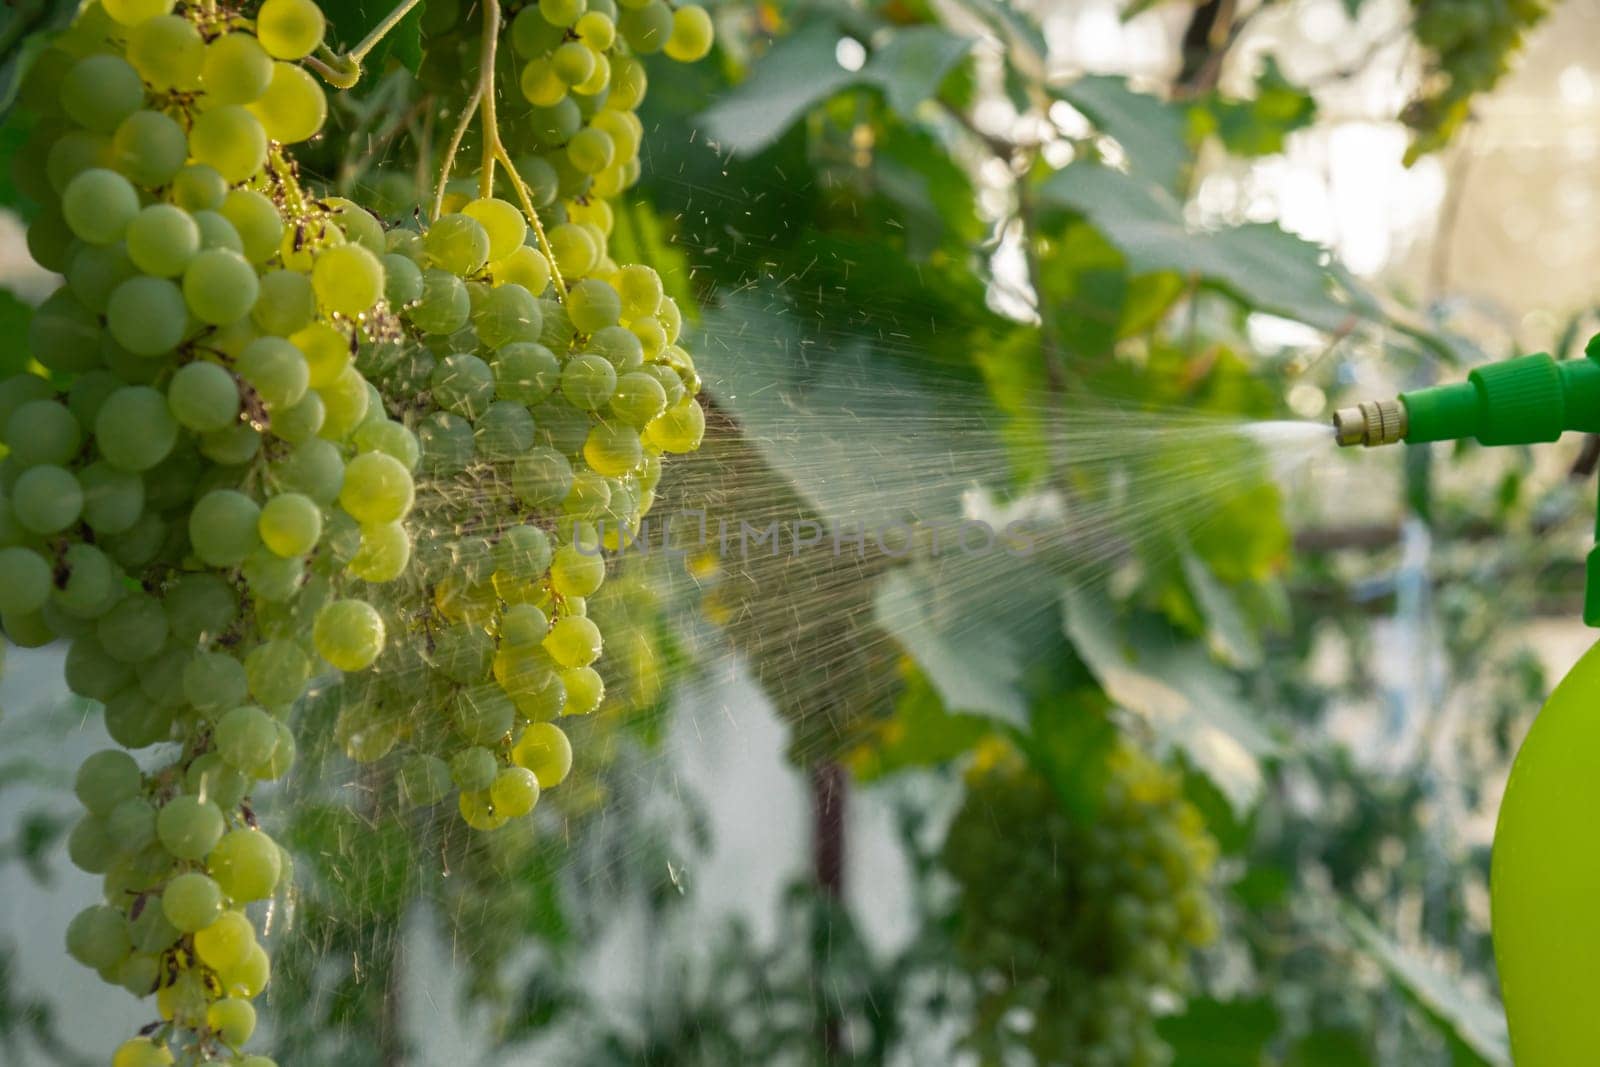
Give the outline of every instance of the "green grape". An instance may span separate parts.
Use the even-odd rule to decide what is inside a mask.
[[[255,1030],[256,1022],[256,1011],[246,998],[230,997],[213,1002],[207,1009],[206,1018],[208,1028],[217,1035],[224,1045],[237,1048],[247,1042]]]
[[[246,656],[244,665],[250,692],[259,703],[269,706],[291,705],[300,695],[311,671],[311,663],[306,655],[295,642],[286,640],[268,640],[259,645]]]
[[[89,815],[80,819],[69,833],[67,841],[68,856],[73,865],[89,874],[105,874],[116,857],[118,850],[109,836],[102,819]]]
[[[155,598],[143,593],[130,593],[119,600],[97,623],[96,634],[101,644],[112,657],[128,663],[137,663],[153,656],[161,650],[168,633],[168,622],[161,605]]]
[[[81,245],[68,262],[66,273],[67,283],[72,293],[88,311],[97,314],[105,312],[111,291],[118,285],[138,273],[122,244],[118,243],[109,246]]]
[[[606,282],[591,278],[587,278],[575,283],[569,291],[566,305],[569,318],[580,333],[591,334],[617,324],[621,314],[621,300],[616,290]]]
[[[200,322],[218,325],[234,322],[250,312],[258,297],[259,289],[256,272],[239,252],[221,248],[211,248],[200,252],[191,259],[184,273],[182,289],[188,308]]]
[[[367,452],[353,458],[345,469],[343,485],[339,495],[339,502],[346,512],[362,524],[378,524],[398,521],[410,511],[414,498],[414,489],[411,476],[405,465],[392,456],[379,452]]]
[[[154,656],[139,663],[136,668],[137,682],[142,693],[153,702],[167,706],[175,706],[184,703],[182,688],[182,672],[188,660],[188,653],[174,645],[168,645]]]
[[[202,69],[202,83],[211,105],[247,105],[258,99],[266,90],[275,70],[273,62],[256,38],[244,33],[230,32],[217,37],[206,46]]]
[[[161,909],[167,921],[182,933],[193,933],[209,926],[219,918],[222,912],[222,891],[218,883],[205,874],[191,871],[176,876],[169,881],[161,896]]]
[[[554,26],[561,27],[571,27],[587,9],[586,0],[538,0],[538,9],[545,21]]]
[[[258,525],[262,542],[272,551],[281,557],[298,557],[309,553],[316,545],[321,536],[322,520],[320,509],[310,497],[293,492],[271,497],[261,510]]]
[[[243,243],[246,257],[253,263],[260,264],[277,254],[283,238],[283,221],[275,205],[266,196],[252,190],[238,189],[227,192],[218,211],[233,224]]]
[[[388,251],[386,237],[382,222],[369,211],[349,199],[341,197],[328,197],[323,200],[324,204],[332,210],[335,218],[349,242],[357,244],[381,257]]]
[[[474,323],[479,340],[493,350],[515,342],[537,341],[544,325],[540,304],[527,289],[515,284],[504,284],[493,289],[487,294],[474,314]]]
[[[398,781],[402,796],[411,804],[417,806],[430,806],[436,804],[446,796],[452,787],[449,765],[435,756],[423,753],[418,753],[410,756],[400,769]]]
[[[129,686],[107,701],[104,712],[105,728],[113,740],[127,748],[134,749],[147,747],[168,740],[171,733],[173,714],[171,709],[154,704],[135,686]]]
[[[600,356],[586,353],[572,358],[563,369],[560,386],[562,395],[574,406],[585,411],[599,410],[607,404],[615,390],[617,382],[616,372],[609,361]]]
[[[464,684],[478,683],[488,676],[494,652],[493,640],[481,628],[456,624],[443,630],[435,636],[431,662],[433,666],[448,679]]]
[[[510,731],[516,715],[515,708],[511,700],[496,684],[484,684],[460,691],[455,698],[452,711],[454,725],[463,738],[473,745],[494,745]],[[486,788],[486,786],[469,786],[463,788]]]
[[[650,444],[664,452],[685,453],[697,449],[704,435],[705,419],[703,410],[692,397],[686,396],[648,424],[645,429],[645,438]]]
[[[313,629],[313,641],[319,655],[333,666],[343,671],[358,671],[370,666],[384,648],[385,632],[382,617],[369,605],[359,600],[346,599],[330,602],[318,612]]]
[[[575,475],[568,460],[554,449],[540,447],[533,449],[514,463],[511,478],[513,493],[528,508],[543,510],[557,506],[569,495]]]
[[[344,440],[366,416],[370,402],[370,394],[365,380],[354,367],[347,367],[332,383],[317,390],[324,407],[324,422],[319,434],[323,439]]]
[[[567,86],[575,86],[588,80],[593,75],[598,57],[594,51],[579,40],[569,40],[557,47],[550,57],[551,69]]]
[[[128,60],[147,83],[157,90],[195,90],[199,85],[205,50],[205,44],[198,30],[189,20],[177,15],[167,14],[151,18],[133,27],[128,34],[126,54]]]
[[[642,137],[642,127],[633,112],[606,110],[594,116],[590,123],[596,128],[602,130],[612,139],[615,151],[615,163],[632,159],[638,155]],[[654,271],[647,267],[636,266],[623,270],[648,271],[653,275]],[[595,204],[610,208],[604,200],[595,200]]]
[[[600,252],[589,233],[576,224],[564,223],[549,230],[550,247],[557,266],[565,278],[579,278],[590,274],[598,263]]]
[[[73,640],[65,660],[64,673],[69,689],[78,695],[102,702],[108,700],[133,680],[133,672],[128,666],[111,657],[91,631]]]
[[[19,406],[5,422],[5,439],[9,445],[12,457],[17,463],[27,466],[41,464],[68,465],[81,447],[82,433],[77,421],[66,406],[54,400],[35,400]]]
[[[61,83],[60,96],[62,108],[72,120],[91,131],[109,134],[129,115],[140,108],[144,101],[144,86],[138,71],[122,57],[108,54],[97,54],[81,59],[68,70]]]
[[[200,211],[192,213],[200,234],[201,250],[226,250],[242,257],[243,253],[243,243],[232,223],[219,213],[214,211]],[[252,270],[251,285],[259,284]]]
[[[582,129],[572,136],[567,145],[567,155],[572,165],[585,174],[595,174],[610,166],[615,156],[615,147],[610,137],[600,129],[590,126]]]
[[[672,9],[662,0],[649,0],[645,5],[625,10],[619,16],[617,25],[619,33],[634,52],[644,55],[652,54],[661,50],[674,32],[675,21]]]
[[[641,368],[641,372],[648,374],[661,385],[666,396],[668,407],[672,407],[685,399],[688,394],[680,376],[672,368],[656,364],[648,364]]]
[[[76,176],[86,170],[96,168],[113,168],[115,163],[112,142],[108,136],[85,130],[74,129],[66,132],[56,139],[46,152],[45,170],[50,190],[41,190],[40,203],[49,208],[51,191],[60,194]]]
[[[258,282],[258,294],[250,313],[253,323],[266,334],[282,337],[289,337],[310,326],[316,314],[316,296],[311,282],[303,273],[276,268],[261,275]]]
[[[536,404],[550,395],[560,381],[561,367],[554,354],[542,345],[531,342],[515,342],[501,347],[490,362],[495,384],[495,395],[498,399],[515,402],[526,406]]]
[[[392,308],[398,309],[406,307],[421,299],[423,294],[423,274],[412,259],[396,253],[380,256],[385,278],[384,297]]]
[[[348,568],[351,574],[368,582],[380,583],[394,581],[404,573],[411,559],[411,541],[403,522],[382,523],[362,526],[360,547],[350,561]]]
[[[577,546],[569,544],[556,550],[550,568],[551,585],[554,590],[564,597],[589,597],[599,589],[605,578],[605,560],[598,552],[581,550]]]
[[[271,428],[274,435],[288,444],[298,445],[309,441],[319,433],[325,420],[325,410],[321,397],[314,392],[308,392],[298,403],[287,409],[273,413],[271,420]]]
[[[231,183],[243,182],[260,170],[266,160],[267,148],[267,135],[260,122],[251,112],[238,105],[225,105],[202,112],[195,120],[189,135],[191,154],[195,161],[212,167]],[[249,239],[240,226],[241,236],[245,238],[247,249],[251,247]],[[295,3],[301,0],[277,0],[282,3]]]
[[[137,794],[143,788],[143,778],[137,762],[125,752],[115,749],[105,749],[97,752],[85,759],[77,771],[73,789],[78,799],[91,814],[105,817],[121,802]]]
[[[535,438],[535,423],[525,406],[509,401],[494,401],[474,424],[476,451],[481,457],[493,461],[514,460],[533,446]]]
[[[232,375],[220,365],[204,361],[196,361],[180,368],[169,382],[167,400],[170,411],[179,424],[198,432],[216,431],[233,424],[237,419],[240,403],[238,386]]]
[[[301,493],[324,505],[330,504],[337,498],[344,479],[344,462],[336,446],[324,439],[316,438],[297,445],[289,455],[274,465],[273,475],[285,489]]]
[[[54,394],[54,390],[46,379],[31,373],[24,372],[11,376],[0,383],[0,426],[4,425],[19,407],[31,401],[51,398]]]
[[[168,409],[166,398],[158,391],[146,386],[130,386],[119,389],[106,398],[96,418],[94,432],[99,450],[105,461],[115,468],[131,472],[150,470],[171,452],[177,439],[178,425]]]
[[[621,477],[638,467],[644,457],[639,432],[634,428],[623,423],[610,423],[602,422],[595,425],[588,435],[583,452],[586,462],[598,473],[612,477]]]
[[[68,547],[63,558],[63,567],[67,576],[64,584],[58,583],[54,602],[70,615],[80,618],[95,618],[109,608],[111,599],[117,591],[115,568],[104,552],[90,544],[73,544]]]
[[[491,245],[488,231],[477,219],[465,214],[447,214],[438,218],[423,236],[423,247],[430,261],[437,267],[459,276],[470,276],[481,270],[488,261]]]
[[[648,84],[647,74],[642,62],[631,56],[618,56],[612,66],[612,86],[607,102],[607,108],[622,111],[631,111],[637,108],[646,95]]]
[[[541,147],[553,149],[563,145],[582,128],[582,115],[578,104],[568,96],[564,96],[553,104],[536,106],[529,116],[531,131],[535,140]],[[558,159],[565,160],[564,154]]]
[[[216,489],[207,493],[196,502],[189,516],[188,528],[191,545],[197,557],[211,567],[234,567],[243,562],[260,543],[258,528],[260,507],[246,495],[230,489]]]
[[[217,721],[214,738],[217,753],[231,766],[247,773],[270,758],[277,743],[278,736],[273,718],[260,708],[250,705],[241,705],[226,712]]]
[[[463,207],[461,213],[477,221],[484,229],[489,239],[488,259],[492,261],[501,260],[523,246],[527,231],[527,226],[522,214],[516,207],[507,201],[493,198],[480,198],[470,202]]]
[[[489,791],[491,800],[497,813],[505,817],[516,818],[528,815],[536,805],[540,794],[540,782],[534,773],[520,766],[503,768],[495,777]]]
[[[125,177],[111,170],[92,167],[77,174],[66,187],[62,199],[62,212],[67,223],[78,237],[91,244],[105,245],[121,240],[130,223],[139,212],[138,194]]]
[[[244,423],[238,423],[219,430],[201,435],[199,442],[200,455],[223,468],[237,468],[249,463],[260,451],[262,444],[262,434],[252,426]],[[213,484],[230,485],[237,481],[237,471],[219,470],[210,475],[205,487],[209,487]]]
[[[569,739],[557,726],[547,722],[535,722],[526,727],[512,750],[511,757],[516,765],[533,773],[541,790],[553,788],[565,780],[571,769],[574,755]]]
[[[489,788],[498,772],[498,764],[492,751],[483,747],[470,747],[460,751],[450,760],[450,774],[457,788],[468,791],[479,791]]]
[[[56,534],[77,522],[81,514],[83,503],[82,491],[75,477],[66,469],[50,465],[38,465],[25,470],[17,479],[10,496],[11,507],[16,521],[27,530],[40,535]]]
[[[250,593],[256,600],[271,603],[284,603],[296,596],[305,578],[305,563],[300,557],[281,557],[262,546],[255,550],[244,562],[240,571]]]
[[[361,245],[345,244],[325,250],[317,257],[311,278],[319,301],[325,310],[353,318],[364,313],[384,295],[383,265],[378,257]]]
[[[470,300],[465,286],[458,277],[446,270],[429,269],[422,272],[423,291],[420,299],[407,311],[411,321],[424,332],[441,335],[451,334],[465,326],[470,316]]]
[[[242,963],[256,943],[255,931],[247,916],[242,911],[228,910],[221,913],[214,922],[193,934],[194,951],[202,963],[219,972],[231,970]]]
[[[682,321],[681,313],[675,301],[670,297],[664,297],[658,311],[657,316],[665,332],[666,340],[668,345],[675,345],[681,335]]]
[[[599,11],[591,10],[580,16],[573,29],[582,41],[597,52],[603,53],[611,48],[615,40],[615,24],[611,17]]]
[[[430,383],[435,402],[444,409],[468,419],[476,418],[487,410],[495,395],[495,378],[489,366],[476,356],[464,353],[456,353],[439,362],[432,373]]]
[[[322,89],[313,76],[303,68],[293,63],[279,62],[274,65],[270,81],[264,93],[247,105],[250,112],[259,120],[269,138],[288,145],[307,140],[320,131],[327,117],[327,101]]]
[[[99,535],[118,534],[130,529],[138,520],[145,507],[144,482],[135,474],[118,470],[103,461],[98,461],[83,469],[77,476],[84,497],[83,518],[87,525]]]
[[[548,618],[539,608],[531,604],[514,604],[503,611],[500,626],[500,636],[503,643],[503,651],[537,650],[548,631]]]
[[[67,389],[67,406],[80,426],[92,426],[104,401],[124,383],[110,371],[96,370],[78,376]]]
[[[44,619],[41,612],[29,615],[0,615],[0,624],[4,629],[6,637],[17,647],[28,648],[40,648],[54,641],[57,635]]]
[[[515,250],[504,258],[491,263],[490,269],[496,287],[515,283],[533,295],[541,293],[548,287],[550,280],[549,263],[538,250],[525,245]]]
[[[640,429],[663,412],[667,405],[667,395],[655,377],[647,373],[635,371],[620,376],[610,402],[610,412],[628,426]]]
[[[197,860],[204,858],[221,838],[225,828],[223,814],[216,804],[196,796],[182,795],[173,798],[161,808],[156,820],[156,832],[163,847],[178,859]]]
[[[435,476],[448,476],[464,471],[473,459],[475,440],[472,427],[466,420],[447,412],[435,411],[424,417],[418,428],[418,438],[421,451],[421,468]]]
[[[642,265],[629,265],[621,269],[618,276],[618,289],[621,299],[621,317],[630,321],[655,315],[660,307],[665,295],[660,277],[653,269]]]
[[[561,710],[562,715],[585,715],[596,711],[604,698],[604,683],[599,673],[589,666],[581,666],[560,671],[559,677],[562,689],[565,694],[565,703]]]
[[[563,668],[586,667],[595,661],[601,653],[602,641],[600,632],[593,622],[584,617],[569,616],[556,620],[542,645]]]
[[[69,953],[75,960],[92,969],[103,970],[118,964],[132,950],[126,917],[119,911],[106,905],[95,905],[80,911],[69,923],[66,933],[66,946]]]
[[[289,341],[278,337],[262,337],[251,342],[238,357],[235,367],[240,377],[253,388],[269,412],[292,407],[304,397],[309,386],[309,370],[305,357],[297,346]]]
[[[246,698],[248,686],[245,668],[231,655],[221,652],[201,652],[191,659],[184,669],[183,685],[186,699],[203,713],[217,712],[237,705]]]
[[[173,205],[157,203],[142,209],[126,225],[126,245],[129,256],[140,270],[149,275],[165,278],[180,275],[200,248],[200,236],[198,227],[189,213]]]
[[[308,382],[314,388],[325,388],[337,382],[350,366],[352,357],[352,341],[336,328],[324,322],[315,322],[290,336],[290,340],[304,355],[308,370]]]
[[[173,179],[170,191],[171,198],[176,205],[189,211],[220,210],[228,193],[227,182],[214,168],[203,164],[190,164],[181,168]],[[187,143],[183,151],[187,155]]]
[[[173,0],[104,0],[102,7],[113,19],[125,26],[134,26],[148,19],[169,13],[173,5]]]
[[[262,5],[256,19],[256,33],[261,44],[270,55],[280,60],[299,60],[310,54],[322,42],[326,29],[325,20],[321,10],[313,0],[267,0]]]
[[[259,831],[238,829],[225,834],[208,858],[209,869],[227,896],[238,904],[266,898],[271,895],[278,881],[282,863],[278,846],[268,835]]]

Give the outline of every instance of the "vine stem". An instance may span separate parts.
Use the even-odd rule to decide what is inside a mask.
[[[422,0],[401,0],[354,48],[345,53],[337,53],[325,45],[319,45],[315,55],[306,57],[304,62],[334,87],[344,89],[352,88],[359,81],[364,60],[384,37],[391,32]],[[215,0],[203,0],[208,5]]]
[[[441,215],[446,188],[460,145],[477,111],[483,96],[483,85],[481,81],[461,115],[449,141],[443,158],[431,209],[430,218],[435,220]]]
[[[497,158],[505,153],[500,140],[497,122],[495,80],[497,45],[501,19],[500,0],[485,0],[483,16],[483,36],[481,52],[478,94],[482,101],[483,157],[479,178],[480,197],[487,199],[493,196],[494,173]]]

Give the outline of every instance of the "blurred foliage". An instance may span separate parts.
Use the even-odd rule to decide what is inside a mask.
[[[1034,1045],[1040,1062],[1322,1065],[1505,1063],[1484,913],[1487,850],[1462,843],[1546,685],[1533,657],[1500,641],[1493,621],[1570,594],[1592,496],[1534,481],[1470,448],[1410,460],[1405,536],[1434,548],[1423,567],[1391,538],[1293,537],[1281,493],[1253,447],[1187,439],[1172,411],[1235,421],[1280,418],[1292,383],[1327,379],[1326,350],[1381,347],[1402,375],[1423,380],[1476,353],[1437,307],[1409,309],[1350,275],[1325,250],[1270,223],[1197,227],[1188,202],[1206,158],[1271,156],[1318,120],[1314,94],[1266,57],[1240,97],[1216,88],[1239,33],[1209,32],[1166,93],[1141,92],[1119,76],[1045,77],[1049,48],[1029,5],[995,0],[731,1],[718,6],[715,62],[650,71],[644,180],[614,222],[613,250],[655,265],[684,308],[713,409],[707,447],[663,485],[662,512],[681,506],[749,525],[1043,516],[1047,535],[1029,556],[822,551],[718,561],[692,551],[610,584],[592,607],[632,623],[573,781],[541,808],[537,832],[465,836],[400,810],[385,762],[353,767],[332,735],[336,689],[304,709],[288,824],[301,875],[274,982],[286,1063],[399,1064],[408,1052],[395,1008],[413,916],[453,946],[466,1015],[489,1020],[497,1049],[562,1049],[551,1062],[679,1064],[947,1062],[959,1046],[1001,1063],[1003,1047]],[[1010,844],[1078,841],[1104,815],[1108,753],[1149,751],[1217,863],[1205,889],[1220,902],[1216,943],[1162,962],[1194,975],[1127,1009],[1154,1026],[1132,1054],[1061,1053],[1039,1040],[1040,1004],[1075,1004],[1080,990],[1041,977],[1029,1003],[996,1000],[994,958],[977,967],[957,946],[984,943],[991,911],[962,903],[1019,877],[1009,862],[945,868],[948,816],[968,800],[963,843],[976,854]],[[744,657],[787,724],[796,764],[839,763],[895,805],[912,888],[910,937],[891,951],[869,944],[841,899],[806,880],[791,889],[770,943],[741,928],[694,932],[673,859],[709,847],[692,791],[652,786],[674,688],[725,647]],[[329,134],[304,153],[305,170],[339,193],[358,188],[396,218],[412,212],[476,59],[458,27],[465,5],[431,0],[373,58],[361,89],[337,98]],[[1426,77],[1405,115],[1419,153],[1444,145],[1502,69],[1541,5],[1421,0],[1412,9]],[[611,923],[641,906],[652,928],[646,995],[620,1018],[585,987],[579,964]],[[987,807],[1022,806],[1021,826],[982,819],[960,772],[997,745],[1026,758],[1027,781]],[[1396,634],[1442,652],[1426,691],[1401,693],[1375,675],[1380,643]],[[0,955],[0,1035],[48,1048],[54,1031]],[[0,41],[0,98],[59,10],[21,4]],[[1086,887],[1069,846],[1042,862],[1094,915],[1119,906],[1127,874]],[[41,876],[60,826],[44,813],[2,855]],[[1379,758],[1341,741],[1339,716],[1376,706],[1384,720]],[[386,6],[373,0],[329,4],[334,41],[358,40]],[[1121,450],[1117,419],[1142,411],[1173,432],[1159,449]],[[1080,918],[1063,896],[1038,912],[1041,945],[1071,941]],[[1317,339],[1298,348],[1264,346],[1252,325],[1289,319]],[[1190,28],[1215,31],[1220,4],[1196,4]],[[0,325],[17,326],[26,308],[0,292]],[[1181,500],[1127,501],[1129,487],[1181,492]],[[0,153],[27,150],[11,124]]]

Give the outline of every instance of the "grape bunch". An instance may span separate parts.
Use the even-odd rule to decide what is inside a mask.
[[[383,650],[386,632],[371,591],[403,574],[410,555],[411,472],[381,446],[406,436],[352,362],[359,339],[384,321],[383,229],[353,203],[316,201],[303,191],[280,146],[314,136],[327,114],[323,90],[297,62],[321,42],[324,17],[311,0],[264,0],[251,24],[227,6],[174,7],[172,0],[110,0],[89,4],[28,72],[22,101],[38,117],[30,151],[19,152],[18,188],[41,207],[27,238],[34,257],[66,278],[33,316],[27,343],[39,370],[0,382],[0,622],[8,639],[28,648],[64,638],[69,688],[105,704],[104,724],[117,745],[84,761],[75,786],[86,811],[68,839],[72,862],[103,879],[103,900],[79,913],[66,932],[68,952],[107,981],[156,1000],[160,1020],[116,1051],[116,1067],[218,1059],[269,1067],[266,1057],[242,1055],[271,966],[247,911],[289,880],[289,857],[257,824],[249,799],[256,782],[282,777],[296,756],[288,715],[320,673],[366,669]]]
[[[1001,1061],[1010,1042],[1025,1046],[1038,1062],[1089,1067],[1149,1067],[1170,1062],[1170,1052],[1155,1033],[1151,998],[1159,992],[1182,993],[1188,981],[1190,951],[1213,940],[1216,921],[1207,883],[1217,850],[1198,811],[1184,799],[1178,777],[1123,740],[1107,755],[1107,778],[1094,821],[1086,823],[1066,813],[1050,784],[1010,752],[988,760],[970,776],[966,798],[948,833],[942,861],[962,887],[961,955],[978,982],[979,999],[974,1042]],[[1017,1027],[1019,1013],[1029,1021]]]
[[[1402,118],[1413,131],[1413,143],[1406,154],[1408,162],[1446,145],[1467,119],[1473,97],[1491,90],[1509,69],[1512,58],[1521,49],[1526,33],[1545,17],[1550,6],[1543,0],[1413,0],[1413,31],[1424,52],[1424,79],[1420,93],[1407,107]]]
[[[479,197],[440,217],[424,231],[389,230],[385,263],[390,305],[401,309],[402,335],[364,346],[360,364],[416,432],[408,459],[419,472],[415,560],[384,609],[395,631],[406,635],[380,658],[341,713],[338,730],[353,758],[374,761],[400,746],[402,797],[415,805],[433,805],[456,791],[456,807],[469,826],[488,831],[531,812],[542,791],[562,782],[571,767],[572,747],[553,719],[594,712],[606,688],[597,666],[604,638],[586,608],[608,574],[604,553],[638,531],[660,478],[662,454],[696,449],[704,430],[704,415],[695,398],[700,384],[690,356],[677,344],[683,318],[653,269],[617,265],[605,253],[605,233],[591,224],[565,222],[547,233],[555,269],[512,203]]]

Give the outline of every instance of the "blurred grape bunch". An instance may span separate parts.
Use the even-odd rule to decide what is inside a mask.
[[[1406,157],[1408,163],[1448,145],[1468,119],[1473,99],[1493,89],[1521,49],[1527,33],[1545,17],[1551,6],[1543,0],[1413,0],[1413,32],[1424,53],[1424,81],[1419,93],[1405,109],[1401,116],[1414,135]]]

